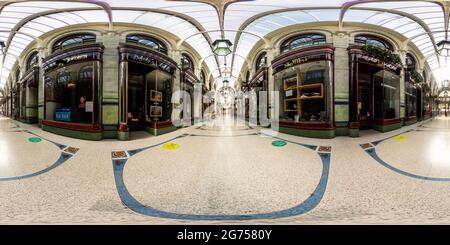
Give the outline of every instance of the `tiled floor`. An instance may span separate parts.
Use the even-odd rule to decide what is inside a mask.
[[[0,117],[0,223],[99,223],[194,224],[241,223],[261,224],[288,223],[292,224],[338,223],[450,223],[450,119],[442,118],[383,134],[373,131],[365,131],[360,138],[339,137],[331,140],[311,139],[281,134],[269,136],[258,129],[231,125],[229,120],[218,121],[213,125],[186,128],[161,136],[153,137],[137,133],[134,140],[126,142],[111,140],[96,142],[73,139],[44,132],[36,126],[24,124]]]

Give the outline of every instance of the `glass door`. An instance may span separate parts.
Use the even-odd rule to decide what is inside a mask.
[[[128,122],[130,130],[143,130],[144,128],[144,74],[134,74],[130,73],[128,83]]]
[[[370,129],[372,124],[373,118],[373,90],[372,75],[365,73],[359,73],[358,90],[358,105],[359,113],[360,129]]]

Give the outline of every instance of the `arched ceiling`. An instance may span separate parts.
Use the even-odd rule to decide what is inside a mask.
[[[111,29],[115,23],[133,23],[157,27],[172,33],[198,51],[214,78],[226,77],[230,80],[236,80],[249,53],[256,43],[269,33],[281,28],[297,24],[328,21],[335,22],[338,28],[344,28],[346,23],[354,22],[371,24],[391,29],[406,37],[410,41],[415,44],[425,57],[437,80],[443,80],[450,70],[450,61],[437,55],[436,43],[446,38],[448,34],[450,2],[444,0],[426,1],[357,0],[352,1],[344,0],[198,0],[81,0],[73,1],[59,0],[53,1],[42,0],[38,1],[0,1],[0,40],[6,43],[5,52],[1,57],[1,77],[0,84],[4,84],[17,58],[33,40],[38,40],[42,35],[55,29],[83,23],[107,23]],[[233,42],[233,53],[225,57],[218,57],[213,54],[210,45],[215,39],[225,38]]]

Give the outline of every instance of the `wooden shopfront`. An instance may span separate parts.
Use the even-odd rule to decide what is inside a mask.
[[[102,87],[102,62],[103,46],[98,43],[90,43],[92,44],[79,45],[58,50],[43,60],[44,83],[45,87],[44,94],[45,99],[44,114],[44,119],[42,122],[43,129],[54,133],[76,138],[94,140],[98,140],[102,139],[101,114],[101,102],[100,102]]]
[[[383,132],[401,128],[400,105],[400,75],[402,68],[402,64],[383,60],[366,51],[359,45],[349,46],[350,66],[350,71],[349,87],[350,93],[349,116],[349,122],[350,136],[359,136],[359,130],[370,129],[374,129]]]
[[[273,73],[275,80],[275,91],[279,93],[279,111],[280,118],[279,120],[280,132],[303,136],[321,138],[331,138],[335,137],[334,113],[334,74],[334,68],[333,64],[334,56],[334,49],[332,45],[326,44],[322,44],[294,50],[283,54],[276,58],[272,63]]]
[[[129,132],[136,130],[144,130],[154,135],[158,135],[172,131],[176,129],[171,121],[171,115],[173,107],[172,100],[174,77],[176,69],[176,63],[163,53],[144,46],[135,45],[131,43],[126,43],[119,46],[120,61],[119,70],[119,117],[120,121],[119,130],[119,139],[125,140],[129,139]],[[139,38],[146,38],[143,35]]]
[[[20,108],[20,121],[27,123],[38,123],[38,95],[39,73],[39,67],[35,66],[28,69],[28,70],[23,77],[20,82],[21,86],[20,95],[20,99],[21,103]]]

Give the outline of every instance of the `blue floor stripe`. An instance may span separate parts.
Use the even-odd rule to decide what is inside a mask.
[[[403,134],[417,131],[422,132],[418,130],[411,129],[399,134],[380,140],[372,142],[370,143],[376,146],[365,150],[374,160],[383,166],[399,174],[412,178],[429,181],[444,182],[449,182],[450,178],[443,178],[426,176],[410,173],[395,167],[381,159],[378,155],[376,151],[376,147],[383,142],[393,138],[397,136],[403,135]]]
[[[450,181],[450,178],[443,178],[424,176],[418,175],[407,172],[397,168],[389,164],[381,159],[376,152],[376,148],[372,148],[365,151],[372,157],[372,158],[385,167],[391,170],[408,177],[424,180],[429,181],[435,181],[446,182]]]
[[[319,155],[322,162],[323,168],[320,180],[312,195],[311,195],[303,202],[294,207],[288,209],[266,213],[242,215],[207,215],[185,214],[163,211],[145,205],[136,200],[129,192],[126,187],[124,182],[123,171],[128,159],[113,159],[113,169],[116,186],[119,196],[123,204],[135,212],[147,216],[176,219],[197,220],[242,220],[265,219],[274,219],[299,215],[303,214],[315,208],[321,201],[325,193],[328,181],[330,167],[331,153],[316,153]],[[289,142],[305,147],[311,150],[315,151],[318,147],[290,141]],[[163,144],[163,142],[152,146],[139,149],[141,151]],[[271,136],[269,137],[276,138]]]
[[[41,175],[50,171],[63,164],[64,163],[74,155],[72,155],[61,151],[58,160],[55,162],[50,166],[46,168],[33,173],[20,176],[6,177],[0,177],[0,181],[12,181],[25,179],[35,177]],[[27,130],[23,130],[22,132],[30,134],[43,139],[53,144],[61,150],[62,150],[68,146],[61,144],[60,144],[40,136]]]

